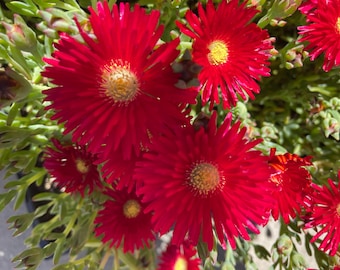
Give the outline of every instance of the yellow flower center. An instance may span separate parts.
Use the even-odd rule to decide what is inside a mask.
[[[339,203],[336,208],[337,215],[340,217],[340,203]]]
[[[220,180],[220,177],[218,169],[213,165],[209,163],[200,163],[196,165],[195,166],[190,173],[189,178],[189,183],[192,188],[200,194],[206,195],[210,192],[214,191],[218,185]]]
[[[135,200],[129,200],[124,204],[123,209],[124,216],[130,219],[133,218],[137,217],[141,210],[141,207],[139,203]]]
[[[186,259],[181,256],[177,258],[173,269],[176,270],[187,270],[188,268],[188,263]]]
[[[335,27],[338,33],[340,34],[340,17],[338,17]]]
[[[225,43],[225,42],[218,40],[214,41],[208,46],[208,48],[210,51],[208,55],[208,59],[211,65],[218,65],[225,64],[227,61],[229,53],[228,50],[227,46]]]
[[[270,176],[271,183],[272,182],[278,186],[282,184],[283,180],[282,172],[278,172],[273,174]]]
[[[105,90],[105,94],[109,97],[113,99],[113,101],[126,104],[135,99],[137,93],[139,89],[139,84],[138,79],[134,72],[131,71],[129,62],[122,63],[120,62],[112,62],[108,65],[104,66],[102,73],[102,82],[101,87]]]
[[[79,172],[83,174],[85,174],[89,171],[89,167],[86,163],[86,162],[80,159],[77,159],[76,162],[76,167]]]

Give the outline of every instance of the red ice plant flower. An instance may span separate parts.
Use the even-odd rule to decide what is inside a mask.
[[[94,163],[96,162],[97,158],[96,156],[88,152],[85,146],[80,146],[76,144],[66,145],[62,145],[58,140],[54,139],[52,140],[54,147],[49,147],[45,150],[44,161],[43,165],[52,177],[58,188],[64,188],[66,192],[72,193],[77,192],[84,196],[86,189],[90,193],[97,188],[101,189],[102,185],[97,167]]]
[[[200,270],[201,260],[197,257],[197,253],[194,247],[186,240],[183,244],[178,246],[174,245],[169,245],[166,250],[161,256],[159,265],[157,269],[160,270]]]
[[[283,218],[285,223],[289,223],[291,218],[295,218],[297,213],[301,212],[302,207],[310,205],[310,196],[312,191],[311,186],[311,174],[303,167],[312,165],[311,160],[310,162],[311,157],[302,158],[297,155],[288,153],[281,155],[275,155],[275,149],[271,149],[269,164],[273,167],[274,171],[269,178],[274,188],[273,197],[277,200],[272,209],[272,215],[275,220],[279,219],[280,213]]]
[[[142,197],[136,195],[135,188],[130,192],[125,189],[117,190],[109,189],[106,193],[109,197],[105,203],[103,209],[99,211],[98,215],[95,220],[95,224],[99,224],[95,229],[96,236],[103,235],[102,242],[109,242],[111,247],[113,246],[117,248],[122,246],[124,252],[132,252],[136,249],[142,248],[145,245],[149,247],[149,242],[155,239],[152,229],[151,220],[151,213],[144,214],[144,210],[146,206],[141,200]]]
[[[340,1],[336,0],[320,0],[318,1],[312,1],[308,2],[300,8],[301,12],[306,15],[307,23],[306,25],[298,27],[299,33],[302,36],[299,41],[301,42],[306,41],[310,43],[305,47],[310,53],[310,58],[313,62],[320,54],[324,54],[323,70],[327,72],[331,70],[333,66],[339,66],[340,64]]]
[[[225,246],[225,236],[233,248],[237,247],[234,238],[240,236],[246,240],[250,239],[248,229],[256,233],[260,232],[254,224],[266,224],[269,214],[265,209],[269,209],[272,202],[271,196],[268,190],[270,186],[268,180],[270,173],[267,157],[262,156],[260,152],[253,149],[261,140],[255,140],[250,142],[244,139],[246,128],[240,129],[240,121],[231,126],[232,117],[230,113],[220,127],[216,129],[216,113],[214,113],[206,128],[200,127],[197,132],[193,126],[169,130],[164,130],[163,136],[158,138],[150,147],[150,151],[144,154],[142,160],[137,163],[134,176],[144,184],[137,191],[144,195],[144,201],[150,203],[145,212],[154,211],[153,219],[155,231],[165,234],[173,228],[172,244],[180,245],[186,237],[196,246],[199,239],[208,244],[209,251],[213,248],[214,236],[214,229],[221,244]]]
[[[222,96],[223,108],[234,106],[238,99],[237,93],[244,101],[248,96],[254,100],[254,93],[259,93],[260,89],[257,83],[261,76],[269,76],[270,72],[268,59],[270,50],[272,47],[267,31],[260,28],[254,23],[250,22],[258,11],[254,7],[246,8],[246,0],[243,4],[239,5],[237,0],[227,1],[223,0],[215,10],[212,0],[209,0],[204,11],[201,3],[198,4],[198,17],[192,11],[188,11],[185,17],[190,27],[177,23],[178,26],[182,32],[193,39],[193,45],[192,49],[193,61],[203,67],[198,77],[201,84],[202,92],[202,99],[205,104],[210,99],[210,106],[220,102],[218,86]]]
[[[318,4],[318,1],[320,0],[308,0],[301,4],[300,8],[299,6],[299,11],[303,14],[305,15],[310,14],[314,11]],[[308,21],[308,18],[307,19]]]
[[[320,239],[321,243],[319,247],[320,250],[329,253],[329,255],[334,256],[337,252],[339,248],[340,240],[340,230],[339,232],[340,224],[340,184],[336,185],[331,179],[328,179],[329,186],[324,185],[320,186],[314,183],[312,185],[314,192],[312,197],[313,201],[313,205],[311,209],[311,214],[308,221],[305,226],[305,228],[320,228],[320,230],[315,234],[311,240],[312,243]],[[338,178],[340,181],[340,170],[338,174]]]
[[[45,91],[46,96],[45,100],[52,103],[46,107],[55,111],[52,118],[65,123],[65,133],[71,133],[73,140],[83,144],[88,144],[89,150],[95,153],[102,151],[109,153],[122,149],[121,157],[128,160],[134,151],[138,156],[141,146],[148,144],[150,135],[156,135],[161,132],[165,125],[176,125],[186,122],[186,117],[182,115],[180,104],[195,103],[196,91],[174,87],[179,76],[171,69],[171,64],[178,55],[176,48],[179,43],[178,39],[162,45],[157,45],[163,31],[163,25],[158,27],[160,12],[155,10],[148,13],[137,4],[131,12],[129,4],[114,5],[111,12],[107,2],[97,2],[97,12],[90,7],[90,22],[94,34],[88,34],[77,23],[83,43],[68,34],[62,34],[52,58],[44,59],[48,65],[42,74],[50,79],[57,86]]]
[[[137,185],[138,186],[133,176],[136,161],[140,158],[135,155],[136,154],[132,154],[129,160],[124,160],[122,159],[119,151],[109,153],[111,154],[107,157],[100,156],[99,154],[100,158],[98,158],[98,164],[101,164],[101,171],[103,179],[108,183],[111,184],[116,181],[116,188],[118,189],[127,188],[129,192]]]

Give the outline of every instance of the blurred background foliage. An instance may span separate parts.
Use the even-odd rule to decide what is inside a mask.
[[[0,211],[11,201],[15,200],[14,211],[24,203],[29,186],[34,185],[41,191],[31,195],[38,204],[34,210],[24,215],[15,215],[8,220],[16,236],[34,225],[31,235],[26,241],[27,249],[14,258],[15,263],[26,269],[36,269],[42,259],[52,256],[57,269],[104,269],[108,259],[114,253],[114,257],[119,257],[127,269],[153,269],[153,262],[148,251],[140,251],[137,256],[122,254],[112,251],[92,235],[93,221],[98,210],[102,199],[98,194],[83,198],[59,192],[53,192],[53,184],[49,183],[41,158],[44,147],[49,146],[51,137],[62,138],[63,127],[50,120],[50,113],[44,109],[42,90],[49,88],[49,82],[39,74],[44,68],[43,57],[50,56],[53,51],[53,43],[57,41],[60,32],[66,32],[79,39],[79,34],[73,19],[75,16],[85,30],[90,31],[87,6],[95,6],[97,0],[2,0],[0,6],[0,170],[6,170],[6,176],[19,175],[17,179],[10,181],[3,179],[7,192],[0,195]],[[308,54],[304,49],[305,44],[299,43],[296,27],[305,23],[305,18],[296,10],[302,1],[274,0],[249,0],[248,5],[256,5],[259,12],[255,19],[259,26],[267,29],[275,41],[271,59],[271,76],[260,81],[261,92],[256,99],[238,103],[232,110],[235,119],[240,119],[248,129],[247,136],[251,138],[261,137],[265,141],[258,147],[268,155],[270,147],[276,147],[278,153],[290,152],[303,156],[312,156],[314,166],[310,169],[315,182],[323,185],[328,177],[334,179],[340,167],[340,147],[339,142],[340,126],[339,69],[335,68],[327,73],[322,70],[322,56],[314,62],[309,61]],[[209,254],[210,258],[206,260],[204,269],[234,269],[237,262],[241,261],[247,269],[258,269],[248,251],[252,247],[258,257],[272,262],[273,268],[288,269],[305,269],[306,262],[294,245],[306,239],[306,251],[314,256],[321,270],[337,263],[338,257],[331,258],[319,251],[314,244],[309,244],[310,235],[301,230],[300,220],[287,225],[282,223],[279,237],[271,249],[239,240],[237,251],[226,250],[224,254]],[[141,0],[136,2],[148,9],[158,9],[162,12],[161,23],[165,25],[163,40],[167,41],[179,36],[181,40],[180,49],[182,58],[178,60],[179,65],[185,66],[181,72],[188,72],[186,64],[191,59],[185,51],[191,48],[190,40],[179,33],[175,26],[175,20],[182,20],[187,9],[196,10],[197,0],[181,1]],[[60,257],[65,251],[69,251],[69,263],[58,265]],[[209,111],[198,104],[192,108],[192,115],[196,116],[200,111]],[[217,108],[221,121],[228,112],[217,106]],[[117,1],[108,0],[111,6]],[[281,253],[283,245],[286,251]]]

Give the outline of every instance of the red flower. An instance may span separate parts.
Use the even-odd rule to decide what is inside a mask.
[[[121,190],[109,190],[105,193],[110,197],[105,203],[103,209],[99,211],[98,215],[95,220],[95,224],[100,224],[96,227],[95,232],[96,236],[103,234],[102,243],[111,242],[110,247],[114,246],[118,248],[122,246],[124,252],[131,252],[144,246],[145,245],[149,247],[149,242],[155,239],[152,229],[151,222],[151,213],[145,214],[144,210],[146,206],[141,200],[141,196],[137,196],[134,189],[132,192],[128,192],[126,188]]]
[[[313,237],[311,240],[312,243],[319,239],[321,240],[321,245],[320,243],[319,249],[325,252],[329,252],[332,257],[336,254],[339,248],[340,240],[340,230],[339,232],[340,224],[340,184],[336,185],[331,179],[328,179],[329,188],[325,185],[323,186],[319,186],[313,183],[312,186],[314,188],[313,199],[313,205],[311,214],[309,222],[308,221],[304,228],[315,228],[319,227],[320,229]],[[338,177],[340,180],[340,170]]]
[[[320,54],[324,54],[324,60],[323,69],[327,72],[331,70],[333,66],[337,66],[340,65],[340,53],[339,55],[340,47],[340,1],[336,0],[321,0],[316,2],[312,1],[306,5],[302,6],[301,12],[306,15],[307,21],[307,25],[298,27],[299,33],[303,37],[298,41],[307,41],[310,43],[305,47],[310,53],[310,58],[313,62]]]
[[[306,2],[302,3],[300,7],[299,6],[299,10],[302,14],[306,15],[312,13],[316,8],[318,4],[318,1],[322,1],[320,0],[307,0]]]
[[[274,187],[273,196],[276,200],[276,203],[272,209],[272,216],[276,221],[281,213],[285,223],[289,223],[291,218],[296,218],[296,213],[300,213],[302,207],[310,205],[310,196],[312,191],[311,186],[311,174],[303,167],[313,165],[310,161],[311,157],[302,158],[294,154],[287,153],[283,155],[275,155],[275,149],[271,149],[269,164],[274,168],[275,172],[271,173],[270,180]]]
[[[129,159],[133,151],[138,155],[141,147],[149,142],[149,136],[158,134],[167,125],[178,125],[186,121],[178,104],[195,103],[196,92],[174,87],[178,77],[171,68],[171,64],[178,55],[176,48],[179,43],[178,39],[168,43],[155,47],[162,34],[163,26],[158,26],[160,11],[152,11],[149,15],[137,4],[131,12],[128,4],[114,5],[111,13],[107,1],[97,2],[97,13],[90,7],[90,21],[94,35],[86,33],[78,24],[79,31],[84,42],[80,42],[67,34],[62,34],[52,58],[44,60],[49,65],[42,74],[47,77],[57,86],[44,92],[47,96],[45,100],[52,103],[46,108],[56,110],[52,119],[57,119],[65,124],[65,133],[72,133],[73,140],[83,144],[89,144],[89,150],[98,153],[104,144],[104,151],[111,152],[121,147],[124,159]]]
[[[266,211],[272,203],[270,194],[267,189],[270,185],[267,180],[270,174],[267,158],[258,151],[253,150],[254,146],[258,144],[259,140],[249,142],[244,139],[246,128],[242,128],[239,132],[240,122],[230,127],[232,118],[230,113],[224,122],[217,130],[216,125],[216,114],[214,113],[206,128],[201,128],[197,131],[191,126],[181,129],[164,131],[164,136],[159,138],[150,148],[149,152],[144,154],[142,160],[136,164],[135,177],[143,182],[143,186],[138,191],[144,195],[144,200],[150,204],[145,211],[154,211],[153,221],[155,225],[155,230],[163,234],[174,228],[172,243],[177,245],[181,244],[186,236],[196,246],[200,237],[208,246],[210,251],[213,246],[213,227],[220,242],[224,245],[225,235],[232,247],[236,247],[234,237],[240,236],[249,241],[247,228],[258,234],[258,229],[254,224],[266,224],[268,216]]]
[[[116,182],[116,188],[118,189],[127,188],[129,192],[136,186],[136,182],[133,176],[136,161],[139,159],[133,153],[129,160],[123,160],[119,151],[115,152],[111,152],[109,156],[105,157],[101,156],[98,160],[97,164],[101,164],[101,168],[102,176],[107,183],[111,184]]]
[[[210,99],[212,108],[213,103],[219,103],[219,94],[218,85],[220,88],[224,107],[235,106],[238,99],[237,93],[244,101],[248,96],[254,100],[254,93],[259,93],[260,89],[256,81],[260,79],[260,76],[269,76],[268,60],[269,52],[272,47],[268,34],[265,30],[260,29],[255,23],[250,22],[257,12],[255,7],[247,8],[245,3],[239,5],[237,0],[233,0],[229,1],[223,0],[215,10],[213,3],[209,0],[205,12],[200,2],[198,5],[198,17],[191,11],[187,11],[186,18],[191,28],[189,28],[179,23],[177,24],[181,31],[193,39],[193,61],[202,66],[202,70],[199,75],[199,79],[202,87],[202,99],[205,104]]]
[[[102,188],[102,184],[100,178],[97,168],[95,164],[97,157],[88,152],[85,146],[80,146],[75,144],[71,145],[63,145],[57,140],[53,139],[54,148],[46,148],[44,159],[44,166],[49,173],[54,179],[54,181],[59,188],[65,188],[65,192],[73,193],[74,192],[80,192],[83,197],[87,187],[90,194],[95,188]]]
[[[160,259],[160,263],[158,267],[159,270],[178,270],[182,269],[189,270],[198,270],[200,269],[199,265],[201,264],[201,260],[195,256],[197,255],[195,248],[186,241],[182,245],[178,246],[174,245],[169,245],[166,251],[162,254]]]

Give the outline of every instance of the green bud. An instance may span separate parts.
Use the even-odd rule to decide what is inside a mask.
[[[285,55],[285,58],[289,61],[291,61],[295,59],[297,54],[296,55],[296,51],[294,50],[288,50]]]
[[[284,235],[281,235],[278,241],[277,245],[277,249],[280,255],[281,254],[282,254],[286,256],[289,256],[293,249],[293,243],[289,237],[287,235],[283,234]]]
[[[338,97],[334,97],[330,99],[329,104],[330,102],[330,107],[335,110],[340,110],[340,99]]]
[[[264,138],[268,138],[275,139],[278,137],[277,134],[278,132],[274,125],[273,125],[269,123],[264,123],[264,125],[261,129],[261,133]]]
[[[58,19],[53,22],[52,21],[51,28],[53,29],[60,32],[71,32],[76,31],[76,27],[71,25],[66,21],[62,19]]]
[[[11,43],[20,50],[28,52],[31,52],[36,50],[37,44],[36,36],[33,30],[29,27],[27,25],[21,16],[17,14],[14,14],[14,24],[9,24],[5,22],[2,22],[2,23],[6,30],[7,35]]]
[[[307,51],[303,51],[302,54],[303,58],[307,58],[309,56],[309,52]]]
[[[301,54],[298,54],[294,61],[294,67],[299,68],[297,67],[302,67],[303,65]]]
[[[296,46],[295,45],[294,50],[297,52],[302,53],[304,48],[305,47],[301,44]]]
[[[306,267],[306,263],[303,257],[299,254],[295,252],[294,253],[292,257],[292,261],[293,265],[300,269],[303,267]]]
[[[54,8],[49,8],[45,10],[40,10],[38,13],[44,21],[45,27],[45,28],[52,29],[47,33],[49,37],[56,38],[54,37],[58,34],[56,33],[51,35],[52,31],[51,30],[53,30],[57,32],[62,32],[73,33],[77,32],[77,27],[76,27],[74,22],[66,13],[61,11],[61,10]]]
[[[270,25],[274,27],[276,27],[278,24],[278,20],[276,19],[271,19],[270,21]]]
[[[47,28],[42,32],[48,37],[54,39],[58,39],[59,37],[58,33],[54,29],[48,28]]]
[[[179,33],[177,31],[173,30],[171,30],[170,33],[171,38],[174,39],[178,38],[179,37]]]
[[[53,17],[51,13],[44,10],[39,10],[38,13],[45,22],[47,22],[47,24],[51,24],[49,23],[51,22]]]
[[[290,62],[286,62],[285,64],[285,68],[289,70],[294,68],[294,64]]]
[[[282,20],[280,20],[277,24],[278,27],[283,27],[288,23],[286,21]]]
[[[332,117],[328,118],[325,118],[323,122],[323,124],[325,128],[325,136],[328,137],[331,135],[333,137],[337,140],[339,140],[340,138],[340,122],[336,119]]]
[[[274,48],[273,47],[270,51],[270,54],[273,56],[277,56],[279,54],[278,50],[277,50]]]
[[[67,13],[66,13],[59,9],[55,8],[49,8],[45,10],[51,14],[53,18],[52,21],[57,19],[61,19],[65,21],[70,24],[74,23],[73,19],[68,16]]]
[[[44,21],[41,22],[37,24],[36,23],[36,28],[40,31],[42,32],[46,30],[47,28],[46,22],[42,22]]]

